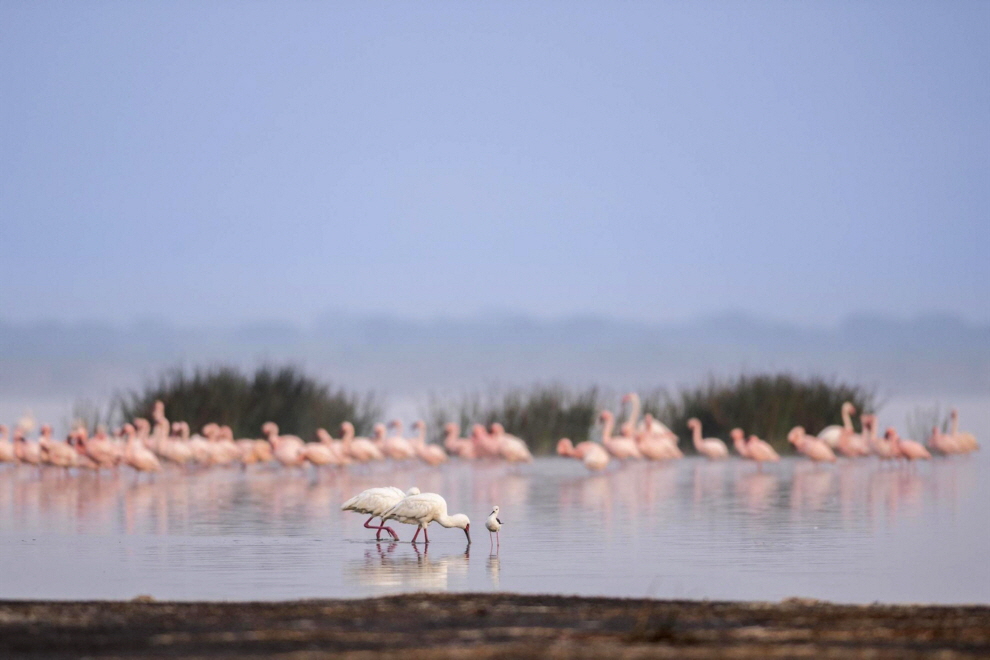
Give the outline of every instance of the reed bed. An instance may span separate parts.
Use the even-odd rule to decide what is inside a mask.
[[[374,393],[360,394],[319,382],[293,366],[262,366],[249,375],[230,367],[169,371],[142,389],[119,394],[112,405],[117,420],[149,415],[154,401],[163,400],[171,420],[185,420],[196,430],[210,421],[230,425],[237,437],[256,437],[265,421],[275,421],[283,431],[311,440],[316,428],[323,427],[335,434],[342,421],[351,420],[360,434],[370,432],[372,424],[383,419],[385,405]],[[669,426],[682,439],[681,446],[687,452],[693,451],[686,422],[694,416],[702,421],[705,436],[728,440],[730,430],[738,426],[770,442],[780,451],[791,452],[786,436],[790,429],[800,424],[813,434],[829,424],[841,424],[840,411],[843,401],[851,401],[860,413],[875,411],[876,393],[864,387],[815,377],[804,378],[788,374],[757,374],[725,379],[710,378],[701,384],[672,390],[658,389],[642,393],[643,413],[649,412]],[[508,432],[526,440],[534,454],[552,454],[559,439],[566,436],[576,442],[599,439],[598,412],[609,407],[622,417],[619,404],[620,394],[593,387],[576,388],[552,383],[521,387],[466,392],[452,396],[431,396],[422,413],[434,440],[439,440],[445,422],[457,422],[465,435],[473,424],[502,423]],[[941,414],[925,412],[924,423],[935,417],[942,423]]]
[[[170,419],[187,421],[195,430],[210,422],[228,425],[232,428],[236,437],[258,437],[263,422],[273,421],[279,425],[281,432],[311,439],[317,428],[326,428],[336,433],[343,421],[352,421],[360,434],[369,432],[373,423],[381,419],[385,410],[373,392],[362,395],[321,383],[293,366],[262,366],[249,375],[230,367],[197,369],[189,373],[182,369],[170,370],[140,390],[117,394],[112,407],[122,420],[149,416],[155,401],[162,400]]]

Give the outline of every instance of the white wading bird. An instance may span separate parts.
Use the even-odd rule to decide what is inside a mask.
[[[500,543],[498,533],[502,524],[502,523],[498,518],[499,506],[495,505],[492,512],[486,521],[486,527],[490,533],[490,544],[491,542],[491,534],[493,531],[496,535],[496,542],[500,547]]]
[[[429,543],[427,528],[429,524],[434,521],[446,528],[460,528],[464,530],[469,544],[471,543],[469,530],[470,522],[468,516],[461,514],[447,516],[447,504],[443,497],[434,493],[423,493],[406,497],[382,515],[382,522],[393,519],[406,524],[416,524],[418,528],[411,542],[415,543],[420,531],[424,531],[425,543]]]
[[[390,528],[384,526],[385,520],[382,516],[405,497],[419,494],[420,490],[414,486],[405,492],[396,487],[378,487],[365,490],[342,504],[341,510],[348,511],[348,510],[371,515],[364,525],[365,528],[376,529],[376,540],[380,538],[381,531],[385,529],[396,541],[400,537]],[[377,527],[369,524],[376,517],[382,517],[381,524]]]

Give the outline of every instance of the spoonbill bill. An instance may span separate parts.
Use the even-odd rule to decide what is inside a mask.
[[[390,519],[394,519],[402,523],[418,525],[418,528],[412,540],[414,544],[421,530],[424,534],[425,542],[429,543],[427,528],[430,523],[434,521],[446,528],[460,528],[464,530],[469,545],[471,543],[470,532],[470,520],[466,514],[456,514],[450,517],[447,513],[447,504],[443,497],[434,493],[422,493],[405,497],[386,512],[382,517],[383,523]]]
[[[369,524],[376,517],[382,517],[384,513],[408,496],[420,494],[419,488],[413,487],[404,492],[396,487],[376,487],[364,491],[344,502],[340,509],[344,511],[353,511],[371,516],[364,524],[364,528],[376,529],[376,540],[380,540],[380,534],[383,529],[389,533],[394,539],[398,540],[398,535],[390,528],[384,526],[385,518],[381,519],[381,524],[377,527]]]

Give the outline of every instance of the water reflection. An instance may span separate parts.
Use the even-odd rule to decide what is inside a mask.
[[[467,576],[470,557],[470,547],[458,554],[448,554],[435,548],[431,551],[429,545],[403,544],[393,542],[386,545],[376,543],[373,549],[365,550],[363,561],[348,562],[344,564],[345,581],[353,581],[360,585],[372,588],[373,593],[405,591],[445,591],[451,588],[463,588]],[[399,551],[400,544],[405,546]]]
[[[974,559],[990,552],[990,526],[983,506],[990,496],[987,457],[975,454],[910,466],[867,459],[818,466],[796,458],[761,467],[739,461],[616,464],[601,474],[587,474],[581,465],[562,459],[542,459],[522,467],[450,463],[442,468],[373,466],[317,473],[274,469],[166,471],[153,479],[138,479],[128,471],[78,474],[0,467],[0,538],[5,556],[0,565],[0,597],[57,597],[126,598],[140,592],[175,598],[272,598],[355,596],[405,591],[492,589],[641,596],[645,584],[666,585],[654,594],[749,598],[801,595],[846,600],[985,601],[990,599],[990,568]],[[358,491],[383,484],[443,493],[452,508],[471,515],[477,544],[475,564],[459,530],[431,529],[431,545],[375,542],[362,517],[339,511],[339,503]],[[514,571],[501,576],[499,551],[485,547],[483,520],[497,503],[511,524],[502,530]],[[84,555],[88,571],[67,570],[55,580],[51,566],[76,566]],[[393,524],[404,542],[412,538],[412,526]],[[912,581],[883,577],[911,572]]]

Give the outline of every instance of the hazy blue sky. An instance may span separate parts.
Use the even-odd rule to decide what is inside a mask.
[[[274,318],[306,323],[329,309],[435,316],[503,309],[548,316],[586,312],[665,322],[728,309],[808,323],[830,323],[856,310],[905,315],[937,310],[990,321],[990,2],[975,3],[485,3],[15,2],[0,2],[0,319],[105,319],[120,322],[151,315],[190,325]]]

